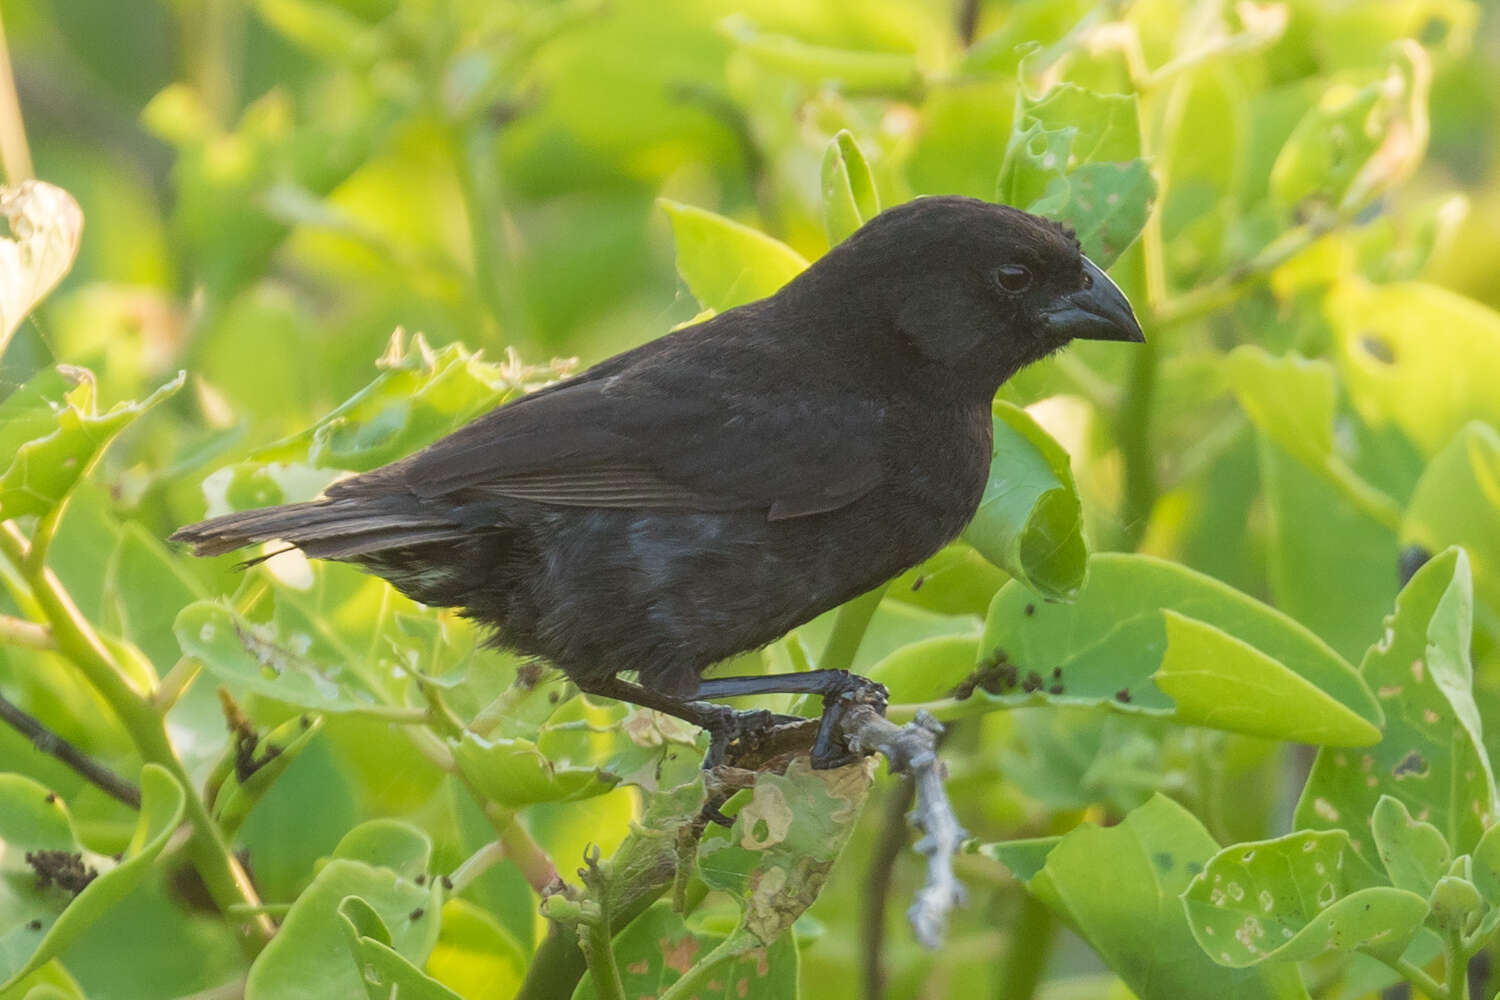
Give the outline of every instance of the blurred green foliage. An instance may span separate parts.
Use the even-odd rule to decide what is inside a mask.
[[[136,809],[0,724],[0,983],[0,997],[154,1000],[244,983],[249,997],[388,995],[478,998],[608,996],[608,942],[623,995],[797,997],[893,996],[1359,998],[1404,979],[1457,1000],[1466,957],[1491,948],[1500,910],[1493,757],[1500,744],[1500,280],[1500,13],[1472,0],[978,0],[0,0],[25,133],[0,119],[10,185],[22,133],[37,176],[77,198],[85,229],[57,201],[0,204],[12,224],[0,313],[0,696],[139,787]],[[635,711],[579,699],[561,679],[480,647],[472,628],[351,570],[283,556],[242,574],[231,559],[190,561],[160,539],[206,513],[309,498],[339,474],[378,466],[562,372],[772,291],[881,208],[934,192],[998,199],[1067,220],[1136,302],[1149,346],[1080,344],[1014,378],[998,400],[992,489],[966,539],[891,583],[849,655],[891,687],[897,720],[926,708],[944,718],[951,794],[977,848],[957,860],[970,894],[938,955],[920,950],[898,914],[923,877],[904,836],[902,790],[865,770],[767,775],[696,848],[678,837],[704,804],[697,735]],[[816,668],[846,637],[832,614],[736,664],[754,671]],[[38,884],[25,852],[74,850],[99,876],[78,894]],[[555,873],[575,885],[540,914],[538,892]]]

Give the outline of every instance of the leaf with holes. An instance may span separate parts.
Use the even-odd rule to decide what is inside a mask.
[[[1380,743],[1360,752],[1324,748],[1318,754],[1297,807],[1294,822],[1302,828],[1346,830],[1356,850],[1374,862],[1370,819],[1382,795],[1398,798],[1417,819],[1435,826],[1456,855],[1471,852],[1495,814],[1495,783],[1481,735],[1479,714],[1472,695],[1472,667],[1469,660],[1472,618],[1472,587],[1467,557],[1461,549],[1450,549],[1425,564],[1401,592],[1393,615],[1386,619],[1386,635],[1366,653],[1359,672],[1385,708],[1386,723]]]
[[[1272,840],[1232,845],[1216,854],[1181,896],[1191,930],[1202,949],[1220,965],[1244,967],[1267,961],[1285,962],[1310,960],[1330,951],[1366,951],[1393,961],[1403,953],[1429,912],[1424,896],[1379,884],[1378,877],[1352,848],[1347,832],[1337,831],[1302,831]]]
[[[852,830],[871,785],[874,765],[868,760],[832,770],[811,770],[804,757],[795,759],[784,775],[758,774],[753,796],[740,810],[730,831],[703,839],[698,852],[700,875],[708,886],[728,892],[742,907],[741,929],[762,946],[772,944],[816,898]]]
[[[719,312],[771,295],[807,267],[807,261],[798,253],[779,241],[752,228],[706,210],[660,198],[659,203],[670,219],[676,245],[678,272],[703,307]]]
[[[1305,1000],[1307,995],[1294,966],[1228,970],[1208,959],[1194,941],[1177,897],[1219,847],[1201,823],[1178,804],[1158,794],[1110,828],[1084,823],[1063,837],[987,845],[979,851],[1004,863],[1025,882],[1029,891],[1080,934],[1142,1000],[1174,1000],[1187,996],[1223,996],[1255,1000]]]
[[[1325,300],[1324,312],[1335,334],[1336,355],[1351,401],[1364,420],[1374,428],[1393,424],[1429,456],[1436,454],[1472,419],[1500,427],[1500,393],[1495,393],[1489,374],[1500,369],[1500,313],[1445,289],[1413,281],[1374,287],[1352,278],[1334,287]]]

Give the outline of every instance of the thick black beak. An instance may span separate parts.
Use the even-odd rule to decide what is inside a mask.
[[[1089,286],[1062,297],[1042,311],[1044,320],[1055,334],[1062,338],[1145,343],[1145,337],[1128,301],[1117,285],[1093,262],[1084,256],[1083,267]]]

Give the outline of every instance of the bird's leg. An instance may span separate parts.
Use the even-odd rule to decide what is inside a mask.
[[[627,702],[687,721],[709,733],[710,745],[702,767],[709,769],[723,762],[731,745],[739,739],[764,731],[777,721],[778,717],[766,710],[742,711],[698,700],[687,701],[660,694],[649,689],[612,676],[605,678],[573,679],[583,692]]]
[[[884,686],[865,677],[842,670],[814,670],[801,673],[717,678],[702,681],[696,696],[703,699],[779,693],[822,695],[823,711],[818,734],[811,752],[811,764],[816,769],[827,769],[841,766],[861,759],[837,742],[838,724],[848,706],[857,703],[871,704],[883,715],[888,702],[888,691]]]

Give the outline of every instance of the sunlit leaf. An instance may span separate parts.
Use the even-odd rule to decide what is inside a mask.
[[[785,244],[754,229],[703,209],[661,199],[657,202],[666,212],[671,222],[676,244],[679,274],[702,306],[719,312],[771,295],[807,267],[807,261]]]
[[[830,140],[824,156],[821,178],[824,220],[830,244],[835,244],[843,240],[880,211],[880,200],[869,165],[853,134],[842,129]]]
[[[0,189],[0,213],[6,217],[12,236],[7,238],[0,237],[0,354],[24,318],[57,284],[70,268],[78,251],[84,221],[80,206],[67,191],[39,180],[25,180],[15,186]]]

